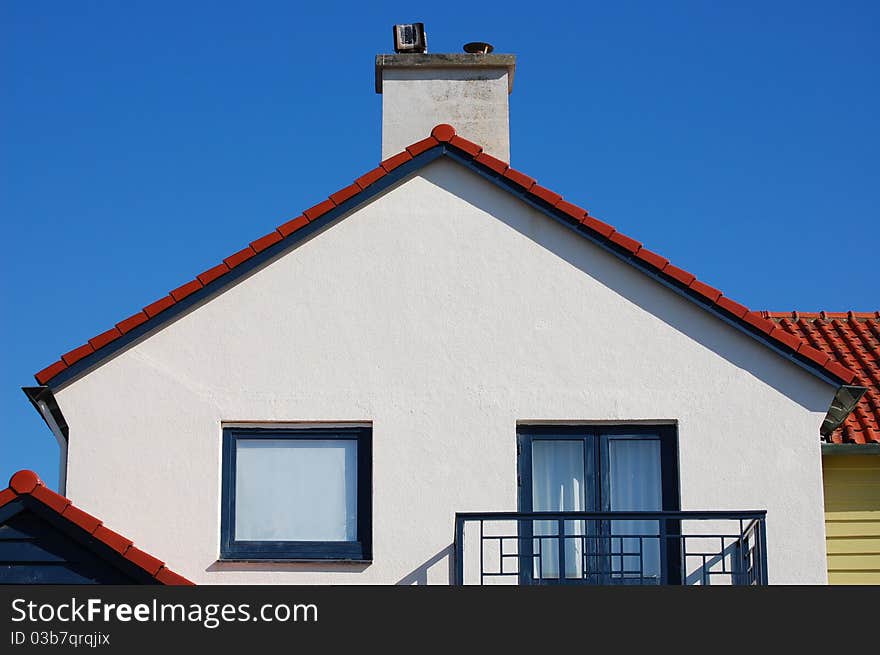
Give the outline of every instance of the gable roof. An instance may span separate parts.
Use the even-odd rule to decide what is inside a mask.
[[[866,391],[842,425],[825,439],[831,443],[880,444],[880,311],[869,312],[770,312],[764,311],[761,315],[775,322],[789,333],[800,338],[855,373],[852,384],[865,387]]]
[[[65,527],[73,528],[72,533],[81,536],[84,547],[89,548],[88,543],[94,540],[104,545],[145,573],[157,583],[167,585],[194,585],[192,582],[168,568],[163,562],[133,545],[132,541],[106,527],[100,520],[78,508],[67,498],[49,489],[32,470],[20,470],[11,477],[8,487],[0,492],[0,509],[17,500],[35,501],[46,510],[46,515],[61,522]],[[102,558],[106,558],[105,554],[97,554]]]
[[[457,135],[452,125],[440,124],[432,130],[431,135],[389,158],[348,185],[250,244],[84,344],[62,355],[58,360],[35,374],[38,384],[55,387],[80,375],[122,347],[163,324],[188,307],[222,289],[239,277],[284,251],[408,175],[441,156],[447,156],[471,169],[639,269],[685,297],[696,302],[732,325],[763,342],[775,351],[833,384],[848,384],[855,378],[854,372],[777,323],[725,296],[717,289],[699,280],[691,273],[673,265],[666,258],[643,247],[641,243],[600,220],[506,163],[482,151],[482,147]]]

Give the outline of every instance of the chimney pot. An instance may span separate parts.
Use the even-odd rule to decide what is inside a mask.
[[[493,52],[494,48],[491,44],[483,42],[469,42],[463,46],[464,52],[472,54],[489,54]]]
[[[399,24],[393,26],[394,44],[395,53],[427,53],[427,38],[423,23],[414,23],[412,24]]]

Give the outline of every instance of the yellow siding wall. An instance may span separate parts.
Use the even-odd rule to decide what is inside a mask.
[[[823,463],[829,584],[880,584],[880,456],[871,454],[858,455],[838,454],[823,455]]]

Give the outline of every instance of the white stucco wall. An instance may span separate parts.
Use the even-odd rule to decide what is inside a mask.
[[[775,583],[823,583],[826,579],[818,428],[833,394],[832,388],[456,164],[442,159],[320,234],[58,392],[58,402],[70,425],[68,496],[197,583],[348,583],[447,582],[455,511],[516,510],[516,423],[533,420],[678,420],[682,509],[768,509],[769,580]],[[219,563],[221,428],[224,422],[293,422],[366,421],[373,425],[373,563],[368,565]]]

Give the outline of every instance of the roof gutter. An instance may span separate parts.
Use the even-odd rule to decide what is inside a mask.
[[[820,428],[820,433],[823,437],[827,437],[839,427],[853,410],[866,392],[868,388],[854,385],[841,385],[838,389],[833,399],[830,407]]]
[[[37,387],[21,387],[31,403],[41,416],[54,435],[59,446],[59,478],[58,486],[60,494],[66,495],[66,479],[68,448],[69,427],[59,407],[51,389],[45,385]]]

